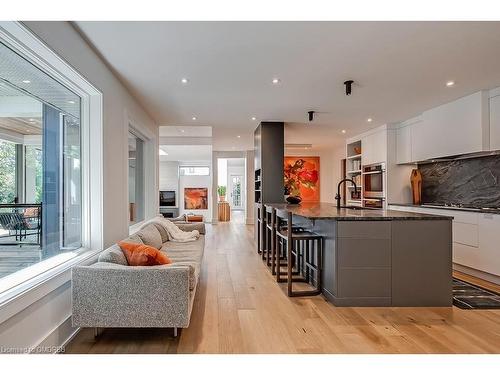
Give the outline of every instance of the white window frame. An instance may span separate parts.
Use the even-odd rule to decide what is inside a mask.
[[[178,176],[200,176],[204,177],[211,176],[211,169],[209,165],[203,164],[183,164],[178,166],[179,170]],[[185,174],[181,174],[181,169],[183,168],[188,168],[186,169],[193,168],[207,168],[208,170],[208,174],[191,174],[187,175]]]
[[[61,285],[69,280],[67,270],[76,264],[91,262],[103,248],[103,119],[103,100],[102,93],[19,21],[0,21],[0,40],[23,57],[80,96],[81,100],[81,117],[80,121],[82,130],[81,138],[82,156],[82,248],[74,252],[71,257],[66,253],[62,253],[16,273],[12,285],[0,289],[0,322],[6,319],[13,314],[16,309],[9,304],[16,302],[17,297],[32,295],[33,301],[40,297],[35,291],[47,282],[56,280]],[[29,303],[29,298],[23,298],[23,302],[14,305],[21,309],[24,304]],[[61,278],[62,273],[66,277]]]
[[[131,117],[127,111],[125,111],[124,141],[126,146],[124,149],[125,155],[125,159],[124,167],[127,184],[127,191],[126,224],[129,229],[130,234],[134,233],[148,220],[154,217],[159,212],[158,193],[159,195],[158,181],[159,145],[158,138],[154,133]],[[144,189],[144,220],[130,225],[128,213],[129,211],[128,187],[129,175],[128,150],[128,141],[129,133],[133,134],[144,142],[144,153],[143,157],[144,161],[144,179],[143,183]]]

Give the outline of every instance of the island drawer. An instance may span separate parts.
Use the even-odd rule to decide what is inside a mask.
[[[338,222],[337,231],[339,238],[358,238],[381,239],[391,239],[391,221],[363,221],[357,220],[359,221],[342,221]]]
[[[340,270],[339,295],[340,298],[348,298],[357,297],[355,298],[377,297],[384,298],[391,297],[391,268],[376,268],[372,269],[354,268],[344,268]]]
[[[346,267],[391,267],[391,239],[347,238],[338,238],[338,250],[339,264],[340,264]]]

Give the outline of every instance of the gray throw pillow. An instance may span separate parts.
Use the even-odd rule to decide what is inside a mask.
[[[136,233],[140,238],[144,244],[160,249],[161,248],[163,243],[161,235],[156,226],[152,224],[150,224],[145,227],[138,232]]]
[[[117,244],[115,244],[110,247],[102,252],[99,256],[98,261],[100,262],[104,262],[118,264],[127,266],[128,264],[126,258],[121,249]]]
[[[152,223],[158,230],[161,236],[161,239],[164,244],[166,242],[170,240],[169,239],[168,233],[165,227],[158,222],[154,221]]]

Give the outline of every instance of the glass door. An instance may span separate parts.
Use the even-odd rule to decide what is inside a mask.
[[[242,209],[243,207],[241,191],[241,186],[242,176],[240,175],[231,175],[230,180],[230,197],[231,205],[233,209]]]

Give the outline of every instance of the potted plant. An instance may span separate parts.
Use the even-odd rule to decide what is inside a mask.
[[[219,198],[220,203],[221,202],[225,201],[226,193],[226,186],[218,186],[217,190]]]

